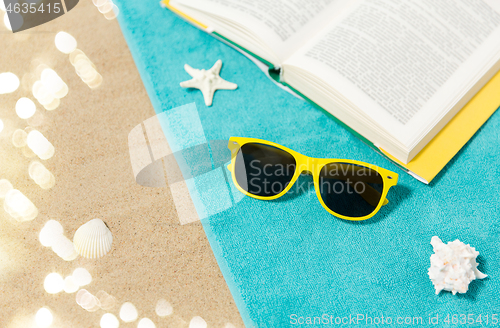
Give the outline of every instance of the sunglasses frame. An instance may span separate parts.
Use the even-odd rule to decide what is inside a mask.
[[[231,152],[231,162],[227,167],[231,174],[233,182],[239,191],[250,197],[261,200],[273,200],[283,196],[289,191],[303,172],[309,172],[312,176],[317,197],[323,207],[331,214],[342,219],[353,221],[360,221],[368,219],[375,215],[380,209],[384,205],[388,203],[386,196],[390,188],[396,185],[398,181],[398,174],[375,165],[359,161],[343,159],[314,158],[299,153],[276,143],[260,139],[241,137],[230,137],[228,147]],[[376,171],[383,178],[383,190],[379,201],[376,208],[370,214],[360,217],[350,217],[339,214],[333,211],[325,205],[320,193],[319,184],[320,173],[325,164],[342,163],[359,165]],[[292,178],[285,189],[277,195],[271,196],[260,196],[252,194],[241,188],[236,179],[235,174],[235,163],[237,154],[244,144],[256,143],[271,146],[282,150],[293,156],[296,162],[296,169]]]

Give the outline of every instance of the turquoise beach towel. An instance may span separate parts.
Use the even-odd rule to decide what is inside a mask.
[[[119,22],[157,114],[165,113],[164,127],[169,144],[181,149],[205,140],[226,140],[233,136],[254,137],[273,141],[309,156],[354,159],[375,164],[400,173],[399,184],[390,191],[388,204],[372,219],[361,222],[350,222],[333,217],[321,207],[312,188],[304,188],[274,201],[261,201],[246,197],[237,198],[230,180],[225,179],[224,166],[213,166],[214,172],[203,181],[193,181],[189,187],[210,244],[247,327],[395,326],[409,325],[427,327],[482,326],[476,319],[489,317],[488,327],[500,314],[500,263],[499,225],[500,213],[500,114],[496,112],[430,185],[425,185],[404,173],[317,109],[277,87],[253,63],[236,51],[186,23],[152,0],[134,1],[116,0],[120,9]],[[486,279],[473,281],[467,294],[435,293],[427,274],[432,252],[430,241],[436,234],[446,243],[457,238],[479,250],[479,269],[490,276]],[[201,91],[179,88],[179,83],[191,78],[183,69],[185,62],[195,68],[210,68],[219,58],[224,62],[220,76],[239,85],[236,91],[217,91],[211,107],[205,106]],[[210,181],[223,181],[211,195],[204,194]],[[303,176],[299,182],[310,186],[310,177]],[[475,322],[461,324],[470,313]],[[172,124],[174,118],[192,125]],[[223,195],[218,203],[213,195]],[[175,109],[184,105],[185,112]]]

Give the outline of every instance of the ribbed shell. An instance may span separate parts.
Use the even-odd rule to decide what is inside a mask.
[[[94,219],[82,225],[75,233],[73,240],[75,250],[83,257],[93,259],[102,257],[110,251],[112,246],[112,236],[111,232],[103,221],[99,219]]]

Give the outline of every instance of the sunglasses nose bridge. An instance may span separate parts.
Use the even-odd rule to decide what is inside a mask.
[[[303,159],[299,164],[298,170],[300,174],[311,175],[312,177],[315,173],[316,169],[318,165],[317,160],[316,158],[308,157],[304,158]]]

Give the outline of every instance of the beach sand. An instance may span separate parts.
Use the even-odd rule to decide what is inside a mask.
[[[205,319],[209,327],[224,327],[229,321],[237,327],[243,327],[243,323],[215,259],[200,222],[180,226],[168,187],[149,188],[136,185],[130,162],[127,137],[132,128],[155,114],[117,21],[107,21],[90,1],[81,1],[71,12],[53,21],[27,31],[13,34],[0,25],[0,72],[14,72],[21,80],[21,87],[13,93],[0,96],[0,117],[6,126],[0,134],[0,178],[6,178],[38,207],[39,214],[32,222],[14,223],[0,209],[0,326],[10,328],[31,327],[38,309],[44,306],[51,308],[54,318],[53,327],[98,327],[101,316],[108,311],[118,317],[120,305],[127,301],[132,302],[139,312],[139,318],[148,317],[159,327],[188,327],[192,317],[199,316]],[[41,245],[38,238],[39,231],[50,218],[62,223],[66,237],[71,239],[79,226],[94,218],[105,220],[113,235],[112,251],[101,259],[93,260],[80,257],[70,262],[63,261],[52,250]],[[37,103],[37,116],[29,120],[55,147],[55,157],[41,162],[55,175],[56,185],[50,190],[42,190],[28,175],[28,164],[37,157],[27,158],[21,149],[12,146],[11,135],[15,129],[26,129],[28,122],[17,117],[14,108],[19,97],[28,97]],[[42,284],[48,273],[57,272],[66,278],[77,267],[87,268],[93,277],[92,283],[84,288],[95,295],[100,289],[117,298],[113,310],[88,312],[76,303],[74,295],[63,292],[53,295],[46,293]],[[57,110],[47,111],[35,100],[30,90],[36,66],[42,63],[52,67],[70,88]],[[95,65],[104,80],[101,87],[92,90],[77,76],[68,56],[58,51],[54,44],[54,37],[61,29],[71,34],[78,40],[78,46]],[[173,315],[160,318],[155,312],[155,303],[164,297],[173,307]],[[121,323],[120,327],[137,327],[137,322]]]

